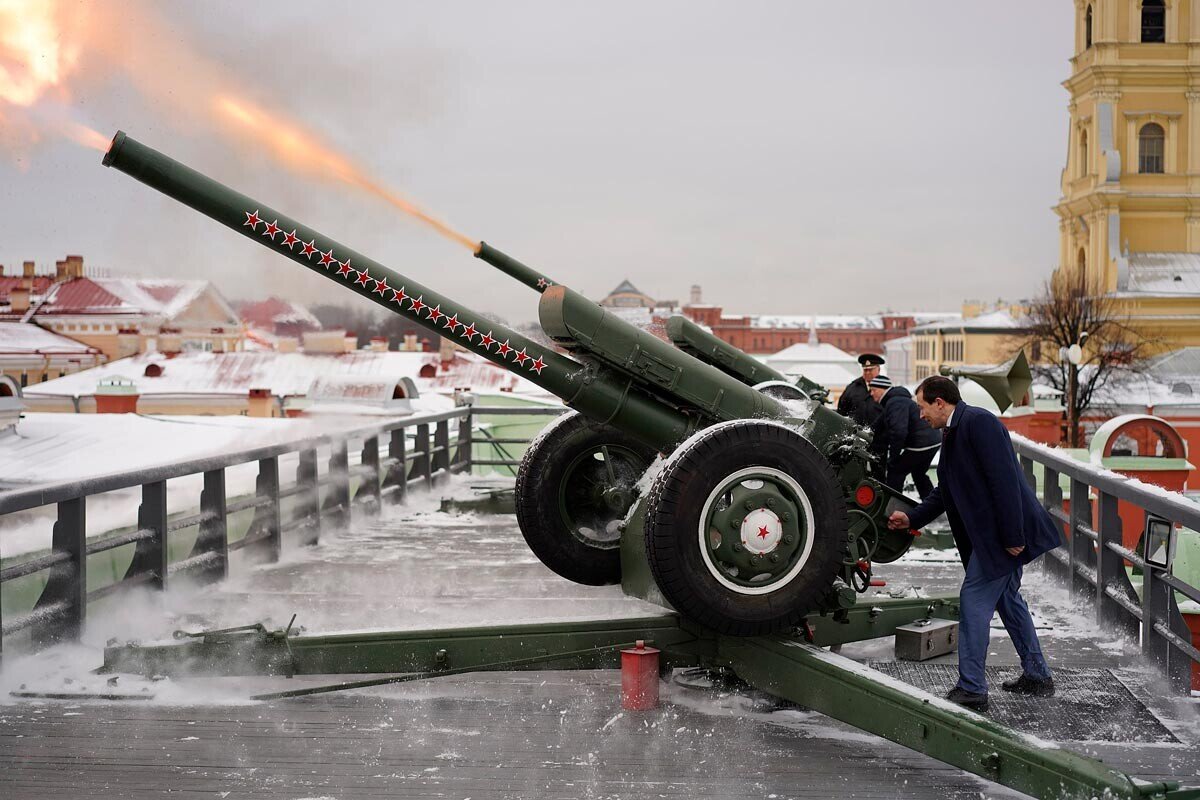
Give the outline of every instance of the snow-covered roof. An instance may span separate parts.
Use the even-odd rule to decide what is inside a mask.
[[[792,378],[802,376],[813,381],[830,390],[842,389],[862,373],[858,370],[839,364],[817,363],[807,363],[805,364],[794,364],[789,368],[784,368],[776,364],[770,365]]]
[[[1186,347],[1163,354],[1153,359],[1148,366],[1148,372],[1161,379],[1176,378],[1200,381],[1200,347]]]
[[[168,320],[173,319],[211,287],[209,281],[154,278],[117,278],[84,277],[54,284],[47,292],[44,300],[34,316],[82,314],[121,314],[155,316]]]
[[[1127,256],[1129,270],[1127,283],[1119,292],[1161,295],[1200,295],[1200,253],[1172,252],[1131,252]]]
[[[788,363],[803,364],[813,364],[820,363],[849,365],[856,374],[860,371],[856,357],[829,343],[820,343],[802,342],[790,346],[776,353],[766,356],[763,360],[771,366]]]
[[[751,326],[761,328],[808,328],[815,324],[817,328],[854,329],[876,330],[882,328],[882,319],[879,315],[750,315]]]
[[[980,314],[973,317],[960,317],[940,320],[918,325],[910,330],[914,333],[924,333],[942,331],[954,332],[961,330],[974,332],[1007,331],[1014,331],[1022,328],[1027,322],[1016,318],[1007,310],[1002,309]]]
[[[47,330],[33,323],[11,322],[2,322],[0,326],[0,353],[7,354],[19,353],[26,354],[73,354],[86,355],[100,352],[90,346]]]
[[[93,394],[99,381],[110,376],[132,376],[141,395],[244,395],[251,389],[267,389],[277,396],[304,395],[315,379],[326,377],[386,378],[395,382],[406,377],[414,380],[422,393],[464,387],[480,390],[501,390],[538,393],[542,390],[519,376],[472,354],[457,354],[447,369],[443,371],[437,353],[357,351],[343,354],[278,353],[274,352],[183,353],[170,359],[159,353],[143,353],[39,384],[27,391],[28,396],[87,396]],[[421,368],[430,364],[438,371],[434,378],[420,378]],[[162,373],[156,377],[145,377],[146,368],[152,364],[162,367]]]

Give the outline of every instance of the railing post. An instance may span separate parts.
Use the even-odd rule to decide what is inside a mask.
[[[450,475],[449,420],[442,420],[436,423],[434,438],[434,445],[436,450],[433,469],[439,476],[440,483],[449,480]]]
[[[370,471],[364,470],[363,481],[358,494],[363,494],[366,489],[365,499],[373,501],[373,506],[370,511],[375,514],[381,509],[382,489],[381,485],[383,477],[380,473],[380,444],[378,435],[364,439],[361,455],[361,463],[365,466],[370,467]]]
[[[1022,471],[1027,482],[1033,490],[1036,497],[1037,491],[1037,483],[1033,467],[1034,463],[1033,459],[1029,456],[1024,454],[1020,454],[1019,459]]]
[[[335,526],[346,527],[350,524],[351,518],[350,502],[351,498],[348,459],[348,446],[345,440],[332,442],[332,450],[329,462],[329,475],[331,483],[330,493],[325,504],[325,511],[332,513]]]
[[[1097,592],[1096,615],[1097,623],[1103,628],[1115,628],[1136,639],[1138,633],[1138,622],[1127,610],[1112,599],[1108,592],[1118,593],[1136,603],[1136,597],[1126,571],[1125,559],[1108,547],[1109,543],[1120,545],[1122,541],[1122,524],[1118,509],[1118,498],[1101,490],[1098,496],[1098,526],[1099,540],[1097,548]]]
[[[473,413],[471,404],[464,405],[465,413],[459,420],[458,441],[455,463],[466,465],[463,471],[469,474],[471,470],[473,451],[472,441],[473,435]]]
[[[404,427],[394,428],[390,433],[389,448],[389,458],[393,460],[388,471],[387,483],[393,483],[398,487],[392,496],[394,503],[403,503],[406,497],[407,489],[407,480],[406,431]]]
[[[1048,510],[1059,513],[1063,512],[1062,491],[1060,481],[1060,473],[1048,466],[1044,466],[1043,475],[1043,503]],[[1042,559],[1045,569],[1069,578],[1069,572],[1065,572],[1064,566],[1055,558],[1051,556]],[[1052,522],[1059,535],[1060,545],[1069,548],[1070,544],[1065,534],[1064,527],[1060,520],[1052,514]]]
[[[431,445],[430,443],[429,424],[418,424],[414,446],[419,454],[413,458],[412,477],[423,474],[427,490],[432,488],[432,460],[430,454]]]
[[[134,557],[126,573],[127,577],[142,574],[152,574],[150,585],[160,590],[165,590],[167,585],[168,555],[167,506],[166,481],[159,481],[142,485],[142,499],[138,511],[138,528],[144,530],[153,531],[153,536],[140,541],[136,544]]]
[[[315,449],[300,451],[296,480],[302,488],[298,495],[298,505],[304,517],[304,525],[311,528],[311,535],[302,540],[303,545],[310,546],[318,543],[321,530],[321,511],[318,455]]]
[[[199,526],[199,533],[193,550],[196,554],[211,553],[216,555],[209,563],[197,572],[210,580],[220,580],[228,577],[227,497],[226,492],[225,470],[221,468],[204,472],[204,487],[201,494],[200,512],[202,516]]]
[[[1080,566],[1095,569],[1095,556],[1091,539],[1080,531],[1081,527],[1093,528],[1090,498],[1090,488],[1088,484],[1076,478],[1072,478],[1070,485],[1070,518],[1071,522],[1070,543],[1071,590],[1073,595],[1089,595],[1094,588],[1085,575],[1081,573]]]
[[[267,536],[263,543],[263,547],[270,561],[278,561],[282,554],[282,543],[279,470],[278,457],[270,457],[259,460],[259,471],[256,483],[256,496],[259,501],[266,501],[264,505],[258,506],[255,510],[254,519],[246,536],[254,534],[263,529],[267,530]]]
[[[37,644],[47,644],[66,639],[77,640],[81,633],[86,614],[86,497],[79,497],[57,503],[58,517],[53,527],[52,550],[69,555],[68,559],[52,568],[48,582],[37,602],[34,610],[53,605],[64,604],[63,614],[43,627],[35,628],[32,635]]]

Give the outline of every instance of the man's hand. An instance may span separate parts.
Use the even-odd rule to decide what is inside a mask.
[[[1015,547],[1009,547],[1005,549],[1011,556],[1017,556],[1026,548],[1023,546],[1019,546]]]
[[[888,520],[888,528],[894,530],[903,530],[910,528],[910,521],[908,515],[901,511],[894,511],[890,516]]]

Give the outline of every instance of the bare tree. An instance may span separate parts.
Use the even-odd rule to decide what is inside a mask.
[[[1031,304],[1021,343],[1032,356],[1033,370],[1040,379],[1063,394],[1067,446],[1081,447],[1079,421],[1105,387],[1116,385],[1142,370],[1148,357],[1156,351],[1157,342],[1132,327],[1113,296],[1088,286],[1080,277],[1067,275],[1060,269],[1045,283],[1041,293]]]

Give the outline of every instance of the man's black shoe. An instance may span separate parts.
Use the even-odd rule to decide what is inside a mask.
[[[983,713],[988,710],[989,703],[987,694],[973,693],[956,686],[947,693],[946,698],[952,702],[972,710]]]
[[[1053,678],[1038,679],[1022,673],[1017,679],[1003,682],[1002,686],[1004,690],[1012,693],[1037,697],[1052,697],[1055,693]]]

